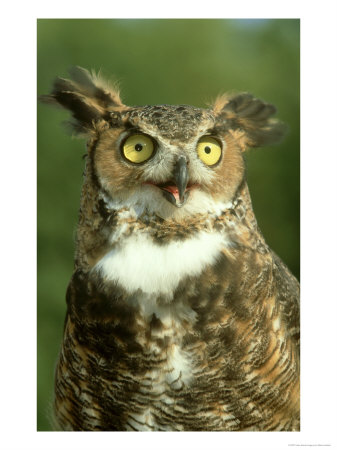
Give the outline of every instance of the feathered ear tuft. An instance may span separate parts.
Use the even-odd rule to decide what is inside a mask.
[[[70,69],[71,80],[57,77],[54,82],[53,89],[50,95],[43,95],[38,98],[45,103],[60,105],[71,111],[74,120],[71,124],[75,133],[85,133],[95,128],[95,124],[101,120],[108,120],[112,112],[118,112],[126,108],[121,101],[118,90],[110,86],[98,76],[94,74],[90,74],[86,69],[77,66]]]
[[[241,93],[236,95],[224,95],[216,99],[213,107],[213,111],[216,117],[217,125],[224,126],[229,130],[241,131],[243,138],[244,147],[258,147],[273,144],[281,140],[287,129],[285,124],[271,117],[276,113],[276,108],[272,105],[258,99],[247,93]]]

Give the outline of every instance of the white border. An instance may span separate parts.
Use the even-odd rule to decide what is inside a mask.
[[[62,0],[57,2],[7,2],[2,12],[3,23],[1,28],[2,60],[1,80],[2,94],[1,121],[2,125],[1,221],[2,251],[2,290],[1,309],[2,315],[1,336],[1,424],[0,447],[9,450],[107,449],[120,445],[127,449],[133,447],[138,448],[205,448],[214,446],[226,449],[286,449],[290,444],[305,445],[318,445],[331,444],[331,448],[336,448],[336,284],[336,123],[336,77],[336,1],[307,2],[283,0],[282,2],[258,1],[223,2],[210,0],[201,5],[176,1],[165,3],[165,13],[159,3],[129,0],[120,8],[112,1],[72,2]],[[161,433],[62,433],[36,432],[36,320],[35,299],[36,260],[35,256],[36,204],[35,199],[36,159],[35,155],[36,137],[35,109],[36,51],[36,18],[85,18],[179,17],[198,18],[301,18],[301,85],[302,103],[301,176],[302,204],[301,209],[302,325],[302,432],[296,433],[166,433],[164,437]]]

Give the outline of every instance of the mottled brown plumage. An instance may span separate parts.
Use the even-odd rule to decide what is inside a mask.
[[[299,430],[299,284],[282,262],[267,245],[257,226],[248,191],[242,154],[247,148],[277,142],[285,127],[271,116],[276,112],[274,107],[246,93],[218,98],[212,109],[164,105],[137,107],[124,106],[116,92],[79,67],[71,71],[73,81],[58,79],[51,94],[44,101],[61,104],[72,112],[75,130],[87,135],[88,147],[78,226],[74,272],[67,291],[67,314],[62,347],[56,373],[55,390],[55,416],[59,428],[65,430],[113,430],[288,431]]]

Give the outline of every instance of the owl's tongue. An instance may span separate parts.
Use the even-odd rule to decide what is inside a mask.
[[[179,192],[177,186],[171,185],[169,185],[162,188],[163,189],[169,192],[174,196],[176,200],[179,200]]]

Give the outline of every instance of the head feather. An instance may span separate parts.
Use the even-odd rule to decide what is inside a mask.
[[[73,119],[72,126],[75,132],[85,132],[94,129],[96,123],[101,120],[109,120],[111,112],[117,112],[126,108],[121,101],[118,90],[103,80],[100,76],[90,72],[83,68],[76,66],[69,69],[70,79],[57,77],[54,82],[51,94],[40,96],[41,102],[59,105],[71,111]]]
[[[213,106],[213,110],[218,125],[223,125],[228,129],[234,131],[240,131],[243,137],[244,147],[257,147],[265,145],[269,145],[277,142],[283,137],[286,130],[285,124],[272,117],[277,111],[274,106],[259,99],[248,93],[241,93],[237,94],[226,94],[217,98]]]

